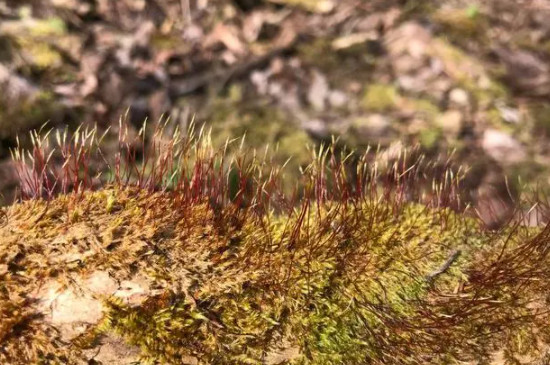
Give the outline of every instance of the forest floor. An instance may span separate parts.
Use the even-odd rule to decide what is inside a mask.
[[[278,145],[280,162],[293,155],[289,169],[295,169],[310,157],[306,144],[318,144],[338,134],[341,144],[358,150],[372,144],[391,151],[418,143],[431,156],[455,150],[456,159],[471,169],[467,184],[474,204],[482,194],[502,203],[501,215],[494,220],[505,219],[519,188],[518,175],[526,183],[548,185],[550,113],[550,2],[542,0],[432,1],[396,0],[198,0],[194,1],[144,0],[20,0],[0,2],[0,111],[0,187],[6,204],[13,200],[17,178],[8,155],[19,133],[21,144],[29,144],[28,131],[48,121],[51,128],[75,127],[81,123],[97,123],[100,128],[116,127],[120,116],[128,111],[127,118],[137,131],[145,118],[155,122],[164,115],[183,126],[193,119],[212,127],[215,144],[246,133],[249,145],[259,148]]]

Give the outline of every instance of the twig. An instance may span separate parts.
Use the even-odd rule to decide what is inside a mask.
[[[441,267],[427,275],[426,277],[426,281],[430,282],[430,283],[434,281],[438,276],[446,272],[450,267],[458,258],[461,254],[461,250],[455,249]]]

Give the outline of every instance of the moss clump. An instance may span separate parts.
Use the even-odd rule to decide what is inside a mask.
[[[28,130],[32,128],[36,128],[46,120],[50,119],[61,111],[61,106],[56,103],[51,92],[41,91],[24,100],[18,100],[16,103],[5,101],[0,97],[0,137],[9,137],[19,132]]]
[[[495,350],[506,348],[510,358],[523,353],[525,343],[536,356],[538,344],[548,343],[548,314],[536,309],[549,304],[546,294],[550,288],[549,228],[506,227],[501,231],[489,233],[478,219],[445,206],[457,203],[455,174],[427,180],[434,188],[425,190],[420,179],[429,173],[421,167],[423,160],[377,163],[371,169],[367,155],[357,157],[361,162],[350,166],[348,157],[322,148],[310,164],[303,168],[292,199],[288,199],[280,189],[277,165],[266,175],[261,162],[236,155],[229,165],[222,163],[227,156],[211,147],[209,137],[179,139],[177,132],[160,156],[150,156],[151,166],[147,177],[139,174],[147,168],[116,166],[115,183],[97,192],[82,190],[88,183],[85,177],[71,176],[69,170],[60,172],[58,183],[84,179],[75,185],[76,193],[19,203],[7,208],[0,230],[0,318],[13,318],[0,326],[0,361],[10,363],[78,363],[94,357],[102,338],[121,336],[128,346],[139,349],[144,363],[245,364],[380,364],[457,363],[461,361],[488,361]],[[49,192],[55,169],[47,176],[38,171],[39,179],[22,180],[26,194]],[[87,157],[96,143],[92,132],[85,131],[70,142]],[[237,194],[231,194],[227,184],[236,169]],[[50,296],[66,298],[63,306],[47,305]],[[65,309],[72,304],[86,303],[90,311]],[[14,153],[17,163],[24,163],[20,153]],[[176,177],[168,190],[166,177]],[[24,185],[43,180],[43,186]],[[138,173],[134,180],[126,171]],[[46,143],[37,137],[39,147]]]
[[[61,55],[51,44],[54,37],[58,43],[66,35],[67,31],[65,23],[60,18],[52,18],[39,20],[28,17],[24,17],[22,20],[9,22],[4,26],[3,30],[8,37],[12,39],[18,50],[23,56],[25,62],[40,71],[43,71],[47,69],[58,68],[63,65],[63,60]]]
[[[263,153],[267,147],[274,152],[270,155],[274,162],[281,165],[288,161],[288,174],[292,180],[296,179],[299,169],[310,162],[311,156],[308,146],[313,145],[311,138],[301,129],[296,127],[295,122],[288,120],[282,112],[273,108],[265,101],[261,101],[257,104],[249,104],[245,105],[241,103],[243,90],[233,86],[229,91],[228,96],[219,98],[212,105],[212,112],[208,119],[212,128],[213,145],[219,147],[223,146],[227,140],[236,135],[245,136],[246,145]],[[236,151],[231,145],[228,152]]]
[[[385,112],[397,107],[399,99],[399,94],[396,87],[392,85],[384,84],[373,84],[368,86],[364,94],[362,99],[361,104],[364,109],[368,111],[381,112]]]
[[[419,205],[404,205],[397,215],[384,203],[363,203],[343,212],[330,205],[306,212],[307,225],[299,225],[301,214],[281,215],[271,214],[267,217],[247,217],[229,208],[216,213],[204,203],[198,203],[182,211],[168,195],[153,195],[134,190],[107,190],[97,193],[86,193],[78,205],[81,210],[75,219],[75,198],[62,197],[50,203],[35,202],[12,206],[7,212],[11,223],[2,229],[4,246],[18,243],[18,270],[37,279],[62,282],[99,269],[105,270],[119,281],[130,280],[138,272],[146,277],[158,294],[150,296],[137,306],[125,305],[121,299],[109,298],[105,305],[105,321],[98,325],[96,334],[115,332],[143,350],[143,357],[173,364],[185,356],[194,356],[202,363],[241,363],[246,360],[257,364],[285,339],[287,346],[299,349],[295,363],[327,364],[336,362],[355,363],[367,355],[374,360],[379,358],[378,351],[391,344],[397,345],[401,340],[385,320],[407,323],[418,315],[418,304],[426,300],[433,290],[425,278],[445,261],[450,252],[459,247],[465,253],[443,277],[434,284],[438,291],[451,292],[465,277],[464,271],[473,254],[488,238],[480,232],[476,223],[445,210],[431,210]],[[12,273],[4,278],[3,286],[11,296],[27,294],[39,285]],[[73,268],[56,259],[59,248],[65,253],[84,248],[85,260]],[[65,350],[74,355],[81,353],[76,340]],[[95,249],[89,245],[95,240],[108,250]],[[2,304],[12,303],[4,296]]]
[[[488,25],[487,20],[476,5],[472,5],[464,9],[465,8],[451,9],[440,9],[432,14],[432,19],[443,27],[447,34],[457,40],[461,40],[465,38],[478,38],[483,37]]]
[[[419,134],[419,141],[422,147],[429,151],[437,147],[439,142],[443,139],[443,134],[441,129],[437,127],[431,127],[422,130]]]

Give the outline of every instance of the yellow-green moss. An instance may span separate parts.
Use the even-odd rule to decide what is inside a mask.
[[[0,99],[0,136],[4,137],[8,136],[12,136],[16,133],[38,127],[51,118],[56,113],[62,108],[55,101],[52,93],[45,91],[41,91],[28,100],[20,100],[14,105],[3,104]]]
[[[218,98],[212,105],[212,112],[208,120],[212,127],[212,133],[215,137],[212,144],[217,147],[223,146],[226,140],[236,135],[245,135],[245,145],[263,152],[267,146],[273,152],[273,158],[275,162],[281,165],[290,159],[288,171],[295,177],[299,167],[308,163],[311,157],[308,147],[314,144],[310,137],[301,129],[296,127],[295,122],[286,117],[282,112],[268,105],[262,103],[255,105],[245,105],[241,103],[242,95],[242,89],[234,85],[226,98]]]
[[[431,14],[433,21],[443,26],[447,34],[459,40],[466,38],[479,37],[483,36],[487,28],[487,21],[477,6],[473,5],[465,9],[440,9]]]
[[[123,338],[123,345],[140,352],[145,363],[329,365],[366,363],[415,365],[426,360],[438,364],[466,361],[488,361],[493,349],[515,349],[522,343],[532,346],[546,342],[548,314],[535,311],[533,303],[547,305],[550,282],[548,247],[550,230],[511,225],[500,231],[487,231],[481,221],[465,211],[445,207],[459,207],[458,182],[450,170],[441,177],[427,178],[422,159],[409,166],[407,162],[352,163],[354,156],[336,153],[336,146],[319,150],[293,183],[292,195],[284,195],[276,161],[252,159],[254,152],[215,151],[207,134],[194,138],[192,128],[188,129],[189,140],[174,132],[165,152],[179,164],[177,182],[167,186],[164,177],[173,175],[170,161],[163,163],[152,155],[154,166],[132,184],[118,181],[99,191],[79,191],[43,200],[38,198],[49,190],[22,185],[25,194],[36,199],[5,208],[0,225],[0,319],[0,338],[3,344],[0,363],[38,363],[42,361],[71,364],[88,360],[104,338]],[[85,130],[71,141],[79,151],[78,141],[95,146],[94,131]],[[16,165],[26,167],[19,150],[14,151]],[[35,135],[38,157],[45,142]],[[63,296],[63,306],[47,304]],[[81,309],[84,305],[93,310],[91,318]],[[43,174],[33,181],[49,183]],[[116,177],[124,179],[126,174],[117,170]],[[71,303],[80,307],[68,312]],[[223,162],[234,156],[234,164]],[[140,169],[130,163],[131,172]],[[278,362],[266,361],[280,356]]]
[[[440,128],[436,127],[430,127],[422,130],[419,134],[419,142],[425,149],[429,150],[433,150],[440,143],[443,138],[443,134]]]
[[[396,107],[398,103],[399,99],[399,94],[396,87],[392,85],[384,84],[372,84],[368,85],[361,102],[361,106],[368,111],[379,112],[383,112],[388,111]]]
[[[398,209],[382,202],[371,201],[341,209],[338,204],[329,203],[306,213],[303,225],[296,225],[301,216],[270,213],[263,217],[243,215],[229,207],[219,212],[200,201],[179,211],[170,195],[129,189],[85,193],[79,200],[74,196],[62,196],[51,202],[29,202],[8,207],[8,224],[0,227],[2,253],[15,245],[21,254],[17,264],[26,276],[9,275],[2,281],[2,288],[9,296],[0,296],[0,308],[4,315],[11,296],[32,291],[39,285],[36,280],[28,281],[23,277],[42,278],[63,282],[96,270],[107,270],[116,280],[131,280],[135,273],[147,277],[155,286],[155,292],[138,305],[131,306],[114,297],[105,300],[106,318],[84,336],[55,348],[56,335],[47,340],[47,329],[31,322],[25,335],[29,342],[39,341],[46,353],[27,358],[32,362],[44,355],[68,364],[77,360],[86,346],[93,346],[93,338],[114,333],[141,349],[144,361],[178,364],[184,358],[191,358],[201,364],[259,364],[281,345],[294,349],[286,363],[290,364],[383,363],[394,356],[402,364],[416,364],[419,357],[408,350],[418,340],[419,351],[430,351],[426,347],[433,339],[431,335],[408,330],[408,326],[422,325],[426,311],[434,315],[452,315],[452,307],[429,307],[432,295],[444,293],[450,296],[467,281],[472,262],[495,237],[482,231],[477,220],[462,217],[446,209],[433,209],[417,204],[407,204]],[[89,247],[79,264],[70,266],[50,260],[61,250],[70,252]],[[469,327],[459,321],[447,334],[451,347],[464,352],[451,336],[464,336]],[[425,278],[439,269],[455,249],[462,253],[442,275],[431,281]],[[438,364],[452,352],[430,353]],[[17,338],[8,338],[8,348],[18,349]],[[99,242],[103,250],[93,249],[89,242]],[[1,265],[7,261],[5,253],[0,259]],[[25,310],[32,312],[33,306],[27,303]]]

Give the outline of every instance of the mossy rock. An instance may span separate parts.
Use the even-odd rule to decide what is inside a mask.
[[[134,359],[138,351],[141,363],[192,364],[417,364],[421,363],[450,364],[466,361],[488,362],[496,350],[505,349],[510,360],[530,352],[534,357],[549,342],[548,313],[537,309],[549,305],[547,293],[550,288],[550,227],[525,227],[512,224],[499,231],[489,231],[479,219],[459,207],[455,189],[459,186],[452,173],[444,172],[442,178],[428,179],[432,189],[420,189],[425,173],[419,160],[411,165],[387,160],[388,175],[378,175],[385,168],[377,162],[371,167],[366,154],[359,165],[347,165],[347,156],[338,164],[333,147],[320,151],[294,182],[302,197],[286,199],[277,179],[272,180],[257,163],[241,164],[247,152],[243,149],[225,170],[220,162],[227,158],[223,151],[213,149],[207,134],[196,140],[179,139],[176,135],[163,156],[173,156],[175,160],[152,159],[156,169],[134,182],[119,178],[99,191],[77,190],[60,196],[21,202],[1,210],[0,221],[0,316],[1,362],[13,364],[42,363],[75,364],[93,360],[114,339],[120,339],[119,348]],[[241,170],[238,196],[227,194],[234,166]],[[180,179],[170,186],[164,186],[166,174]],[[185,170],[179,176],[172,173],[173,162]],[[96,146],[94,138],[73,139]],[[130,165],[130,171],[141,171],[138,166]]]
[[[50,44],[52,39],[55,38],[57,42],[66,35],[67,31],[65,24],[60,18],[52,18],[40,20],[31,18],[23,18],[22,20],[8,22],[3,28],[5,35],[11,38],[22,55],[25,62],[40,70],[51,68],[57,68],[63,66],[63,59],[60,53]]]
[[[447,210],[435,210],[413,204],[403,206],[396,215],[389,206],[366,203],[338,212],[328,205],[306,215],[311,228],[302,227],[294,240],[290,238],[286,227],[296,227],[298,216],[269,215],[266,226],[252,216],[246,217],[231,209],[215,212],[205,203],[199,203],[180,211],[170,196],[142,191],[117,189],[85,194],[77,203],[74,196],[61,197],[51,202],[33,202],[11,206],[6,212],[8,221],[0,230],[4,255],[0,264],[8,268],[3,279],[4,296],[0,297],[2,316],[9,314],[13,305],[23,317],[11,317],[14,324],[1,332],[7,352],[0,353],[4,361],[36,361],[47,358],[68,363],[86,358],[87,349],[106,336],[123,338],[129,348],[139,348],[144,360],[175,364],[191,358],[195,363],[262,364],[281,348],[293,355],[283,361],[294,364],[356,364],[366,360],[376,363],[392,358],[414,359],[404,346],[414,346],[408,341],[422,341],[422,351],[415,354],[421,359],[424,354],[443,359],[424,346],[432,337],[412,330],[403,338],[402,325],[422,325],[423,310],[437,310],[430,315],[451,315],[453,308],[424,307],[435,293],[453,293],[468,277],[471,261],[491,239],[474,220],[463,218]],[[67,307],[78,298],[72,283],[92,283],[103,277],[102,288],[113,285],[112,292],[104,291],[97,297],[83,295],[76,303],[102,303],[102,320],[71,332],[66,326],[78,327],[76,323],[56,319],[68,313],[58,304],[49,309],[39,304],[12,301],[19,295],[45,300],[43,288],[57,288]],[[458,248],[463,253],[437,281],[425,281]],[[124,294],[124,284],[133,288],[141,282],[136,299]],[[470,331],[468,323],[457,322],[452,331]],[[261,252],[265,246],[279,241],[266,257]],[[323,249],[312,251],[313,242],[323,243]],[[18,325],[22,327],[16,336],[8,329]],[[355,255],[367,251],[368,261]],[[217,225],[232,215],[236,218]]]

